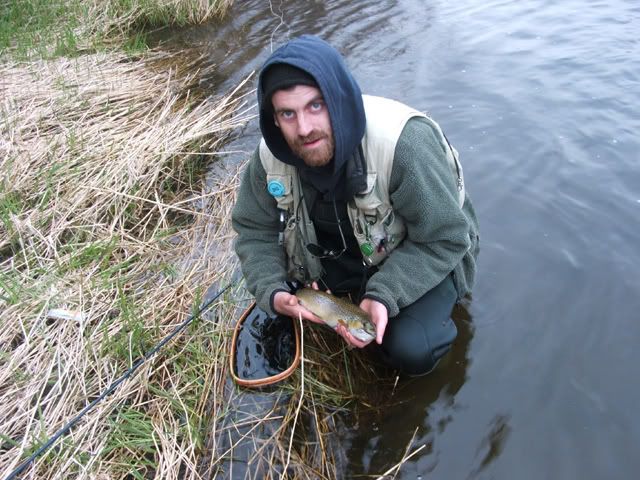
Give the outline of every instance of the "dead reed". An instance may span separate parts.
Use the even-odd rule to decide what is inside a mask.
[[[94,0],[89,11],[89,16],[95,19],[94,29],[102,28],[105,33],[116,29],[122,31],[130,31],[134,28],[146,24],[154,26],[161,25],[184,24],[198,24],[203,23],[213,18],[223,16],[232,4],[232,0],[130,0],[126,1],[118,0]]]
[[[233,130],[249,117],[240,86],[234,92],[215,98],[206,97],[197,87],[203,65],[202,59],[187,52],[173,54],[154,52],[136,61],[122,55],[108,54],[25,64],[1,64],[0,157],[0,417],[0,474],[3,478],[36,448],[111,384],[131,364],[187,317],[192,308],[228,280],[233,269],[228,221],[237,175],[205,188],[200,180],[206,158],[198,153],[215,151]],[[162,478],[197,478],[196,466],[204,441],[208,416],[205,407],[208,395],[222,377],[227,325],[216,320],[231,312],[222,299],[210,315],[195,321],[186,333],[169,345],[86,416],[71,433],[35,461],[25,478],[145,478],[152,473]]]
[[[85,15],[88,21],[83,27],[81,38],[93,38],[98,37],[104,39],[110,43],[124,43],[130,37],[132,32],[140,32],[159,27],[201,24],[215,18],[222,18],[234,0],[151,0],[94,0]]]

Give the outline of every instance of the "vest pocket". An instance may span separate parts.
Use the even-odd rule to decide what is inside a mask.
[[[304,259],[303,243],[304,241],[299,232],[296,218],[292,215],[287,222],[284,233],[284,242],[288,266],[288,274],[290,278],[303,282],[306,281],[306,271]]]
[[[315,258],[307,251],[306,247],[307,243],[316,243],[313,223],[310,221],[305,223],[301,218],[291,215],[287,222],[284,233],[284,242],[287,259],[287,268],[289,279],[294,279],[304,283],[319,279],[322,273],[322,267],[319,259]]]

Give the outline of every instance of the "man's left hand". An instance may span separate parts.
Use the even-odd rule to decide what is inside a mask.
[[[368,313],[369,317],[376,327],[376,343],[381,344],[388,320],[388,313],[385,305],[373,299],[365,298],[359,305],[361,309]],[[343,337],[348,344],[355,347],[362,348],[369,344],[373,340],[363,342],[353,337],[345,326],[340,325],[336,328],[336,332]]]
[[[380,302],[369,298],[365,298],[360,303],[360,308],[369,314],[370,319],[376,325],[376,343],[382,344],[383,337],[385,332],[388,321],[388,312],[386,306]]]

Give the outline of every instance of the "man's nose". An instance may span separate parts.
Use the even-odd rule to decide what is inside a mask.
[[[312,125],[308,118],[303,114],[298,115],[298,132],[299,136],[305,137],[309,135],[313,129]]]

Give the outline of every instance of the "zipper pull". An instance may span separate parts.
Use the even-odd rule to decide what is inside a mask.
[[[279,225],[278,242],[279,246],[283,246],[284,242],[284,232],[286,224],[286,211],[282,209],[279,209]]]

